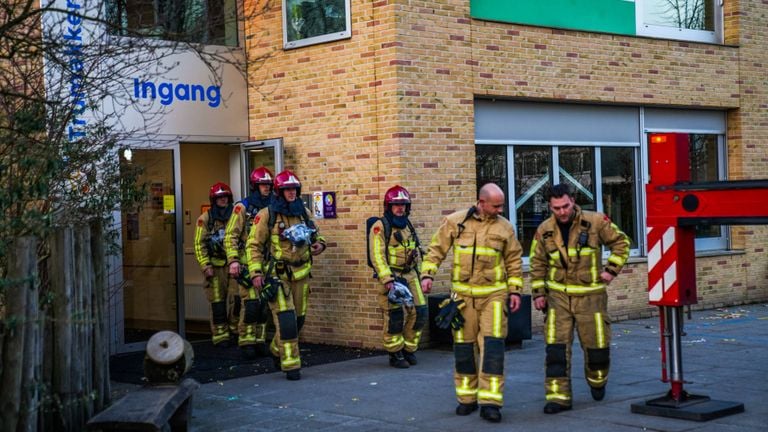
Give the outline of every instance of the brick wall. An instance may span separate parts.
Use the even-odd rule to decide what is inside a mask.
[[[246,32],[249,61],[249,129],[252,139],[284,138],[286,168],[295,169],[304,183],[304,193],[322,190],[337,192],[338,218],[318,222],[331,247],[315,261],[308,319],[303,335],[306,340],[357,346],[379,346],[382,321],[375,304],[375,284],[365,263],[364,218],[381,212],[382,192],[397,182],[410,190],[414,201],[412,218],[426,243],[444,215],[475,203],[473,102],[475,95],[514,99],[728,109],[729,172],[733,178],[763,177],[766,164],[766,84],[762,67],[768,61],[765,20],[768,5],[759,1],[726,2],[726,46],[579,32],[470,20],[467,0],[352,2],[353,38],[283,52],[280,4],[274,1],[249,19]],[[764,227],[734,228],[734,244],[745,253],[698,258],[700,308],[768,300],[768,260],[764,251],[768,235]],[[656,310],[648,305],[645,258],[633,261],[611,287],[609,308],[615,319],[649,316]],[[446,264],[435,286],[438,292],[447,291]],[[246,10],[261,8],[263,3],[246,3]],[[537,327],[542,321],[536,312],[532,323]]]

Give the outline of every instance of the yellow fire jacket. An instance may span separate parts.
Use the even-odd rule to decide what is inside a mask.
[[[194,246],[195,256],[202,271],[209,265],[216,266],[222,266],[226,265],[226,259],[224,245],[224,237],[225,225],[222,221],[216,220],[213,223],[212,229],[209,229],[209,213],[206,211],[198,217],[195,231]]]
[[[228,263],[236,262],[243,262],[244,254],[244,249],[248,236],[246,229],[248,216],[245,205],[240,201],[234,206],[232,214],[226,228],[225,241],[226,257]]]
[[[269,264],[266,260],[268,253],[275,262],[285,267],[292,281],[308,278],[311,268],[310,242],[300,246],[295,246],[281,235],[284,230],[294,225],[305,222],[300,216],[291,216],[280,213],[276,214],[274,225],[270,231],[269,227],[270,209],[266,207],[258,212],[253,221],[246,245],[246,256],[248,264],[248,269],[251,276],[263,275]],[[325,246],[327,241],[317,233],[314,241]],[[305,209],[309,221],[310,213]]]
[[[446,256],[450,248],[453,247],[452,290],[461,294],[476,297],[483,297],[496,292],[504,290],[510,293],[521,293],[523,285],[522,276],[522,249],[516,238],[514,228],[508,220],[500,216],[495,218],[481,217],[476,213],[467,218],[468,211],[462,210],[446,217],[432,238],[421,268],[422,278],[433,278],[440,264]]]
[[[379,280],[382,284],[386,284],[394,280],[393,271],[398,274],[405,274],[418,268],[418,254],[416,241],[408,227],[402,229],[392,226],[388,243],[385,238],[384,223],[380,220],[372,224],[369,236],[369,255]]]
[[[530,254],[530,271],[533,297],[538,297],[545,294],[545,289],[561,291],[571,295],[584,295],[605,291],[605,282],[599,277],[603,270],[617,276],[629,257],[630,239],[605,214],[583,210],[575,205],[576,212],[569,231],[569,237],[565,243],[554,214],[539,225],[531,245]],[[603,268],[601,245],[605,245],[612,252]]]

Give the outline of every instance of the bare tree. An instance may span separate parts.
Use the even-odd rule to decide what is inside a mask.
[[[0,378],[10,370],[3,368],[4,335],[25,322],[25,316],[10,316],[6,309],[8,296],[14,295],[17,284],[8,277],[9,249],[16,238],[31,236],[39,239],[37,253],[41,317],[48,313],[52,300],[47,281],[58,275],[47,275],[44,262],[50,251],[50,234],[57,225],[73,225],[96,219],[114,232],[111,216],[116,208],[139,208],[147,195],[145,186],[136,182],[139,172],[136,167],[121,163],[118,154],[125,142],[138,136],[148,139],[162,127],[164,110],[149,101],[140,101],[124,96],[134,94],[136,83],[178,67],[178,53],[196,56],[219,80],[221,67],[234,67],[245,77],[244,55],[233,55],[231,50],[209,46],[239,40],[239,35],[221,29],[237,29],[244,18],[235,1],[168,0],[155,3],[165,6],[144,17],[141,10],[130,9],[126,0],[95,1],[89,0],[6,0],[0,3],[0,165],[0,212],[4,221],[0,226]],[[267,0],[263,5],[254,7],[254,13],[260,13],[272,3]],[[21,421],[13,423],[32,431],[34,426]],[[33,383],[39,389],[49,388],[48,382]],[[29,409],[60,409],[43,404]],[[68,425],[74,430],[82,430],[82,425]],[[128,116],[139,121],[125,122]],[[17,413],[35,419],[34,415]],[[40,400],[56,400],[43,396]]]
[[[685,29],[700,30],[707,29],[707,7],[711,7],[711,0],[664,0],[655,14],[661,22],[669,23],[678,28]]]

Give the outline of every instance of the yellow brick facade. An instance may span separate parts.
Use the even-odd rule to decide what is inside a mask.
[[[309,341],[357,346],[379,346],[382,322],[374,297],[375,283],[366,264],[364,220],[381,212],[383,192],[395,183],[409,188],[414,201],[412,219],[426,243],[444,215],[475,203],[474,97],[485,96],[522,100],[557,101],[648,106],[728,109],[728,170],[730,179],[768,178],[768,80],[764,77],[768,58],[768,4],[760,0],[725,2],[725,45],[718,45],[505,24],[470,19],[469,0],[416,1],[396,0],[369,1],[351,0],[353,35],[350,39],[283,51],[280,2],[246,2],[246,47],[249,60],[249,118],[251,139],[283,138],[285,151],[285,167],[296,171],[304,184],[304,193],[323,190],[337,193],[338,218],[318,222],[330,246],[314,263],[309,315],[302,337]],[[768,230],[760,225],[732,229],[732,244],[737,253],[697,258],[699,302],[694,309],[768,300]],[[646,260],[635,258],[610,289],[610,312],[617,320],[652,315],[657,310],[647,304]],[[437,282],[437,292],[448,291],[445,272]],[[533,313],[533,326],[541,324],[539,313]]]

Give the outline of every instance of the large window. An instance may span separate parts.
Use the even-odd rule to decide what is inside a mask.
[[[347,38],[351,37],[351,27],[350,4],[349,0],[283,0],[283,24],[284,48],[288,49]]]
[[[517,235],[527,257],[536,228],[550,213],[543,195],[550,184],[567,183],[574,192],[575,201],[583,209],[603,212],[631,238],[631,256],[643,255],[645,240],[645,212],[644,181],[647,177],[647,134],[653,132],[669,132],[688,133],[690,140],[690,164],[693,182],[725,180],[725,113],[721,111],[586,105],[477,99],[475,103],[475,134],[478,186],[491,181],[502,187],[509,201],[505,214],[515,226]],[[722,250],[727,248],[726,230],[718,226],[697,227],[696,250]]]
[[[637,34],[654,37],[688,40],[717,43],[721,43],[722,11],[721,1],[712,0],[637,0],[636,6]]]
[[[689,134],[689,165],[691,172],[691,182],[703,182],[724,180],[724,165],[723,156],[724,152],[720,136],[713,134]],[[706,226],[696,225],[696,246],[698,250],[717,249],[725,249],[727,245],[725,230],[721,225],[710,225]]]
[[[238,46],[238,41],[236,0],[107,0],[107,18],[110,25],[110,33],[125,36],[147,37],[165,40],[213,45]]]
[[[549,208],[544,196],[547,189],[553,182],[553,173],[557,173],[557,183],[567,183],[574,192],[574,198],[581,209],[605,212],[632,240],[632,248],[637,250],[637,219],[636,192],[637,188],[636,171],[636,148],[612,147],[542,146],[516,145],[511,146],[477,145],[477,155],[495,154],[497,160],[509,150],[514,161],[514,202],[509,205],[514,207],[514,213],[510,219],[516,227],[517,236],[523,247],[524,256],[528,256],[531,243],[537,227],[549,216]],[[496,169],[497,177],[484,179],[501,185],[507,183],[507,174]],[[500,166],[505,166],[506,162],[502,160]],[[486,173],[491,171],[485,166]]]

